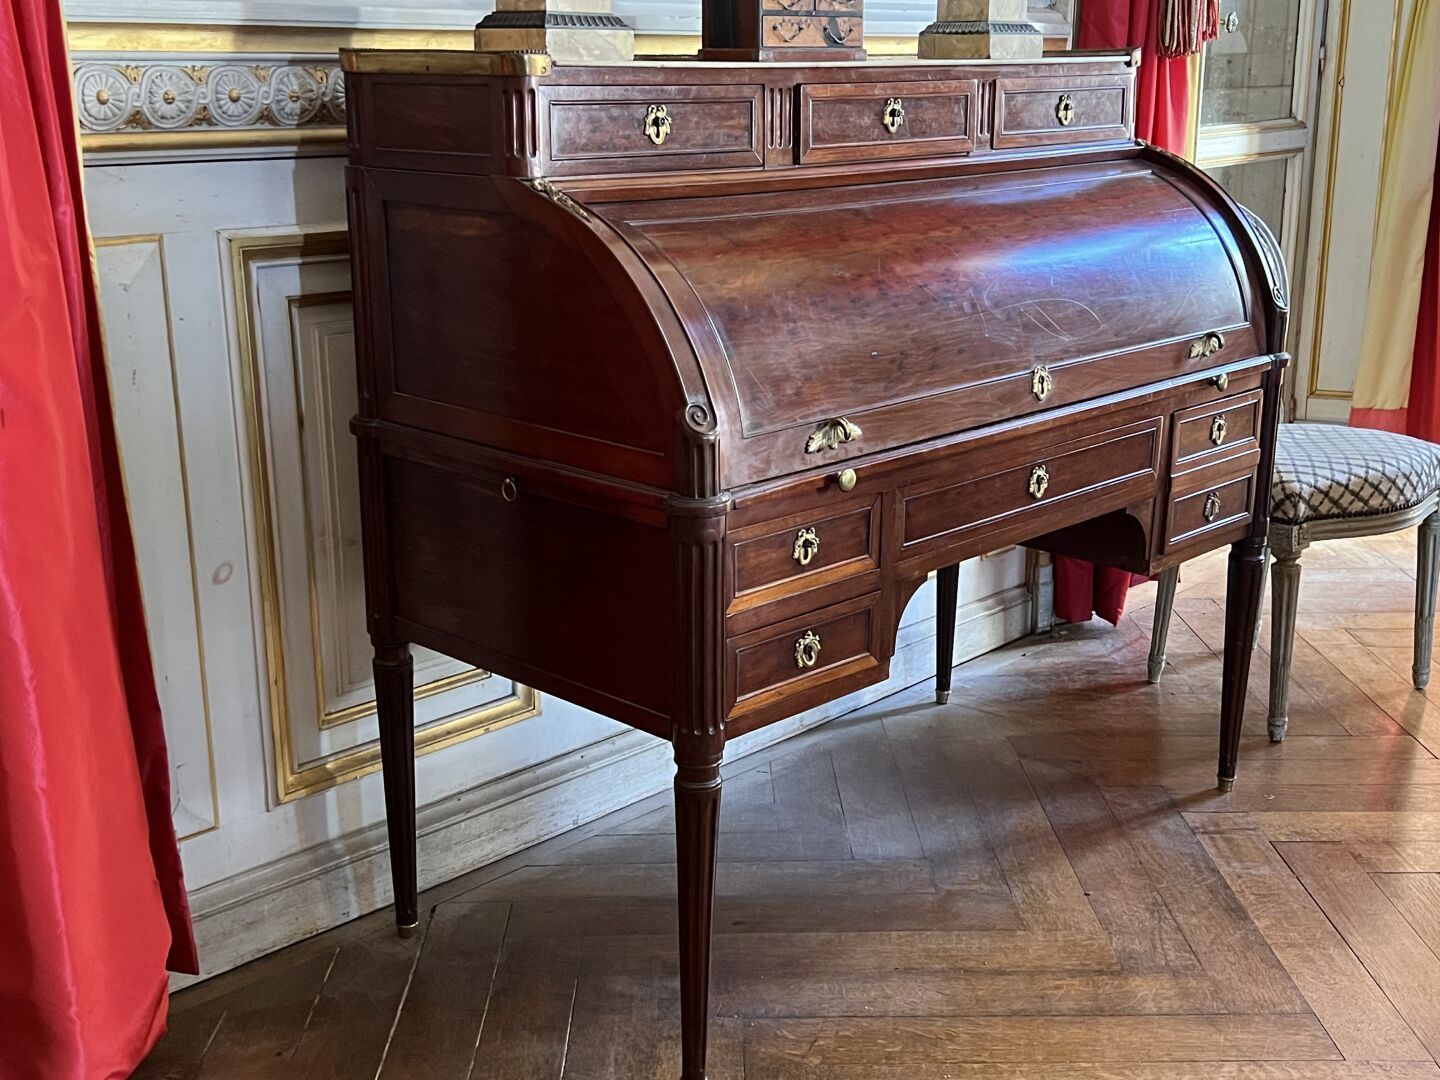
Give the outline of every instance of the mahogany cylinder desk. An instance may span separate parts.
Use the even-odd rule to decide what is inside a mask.
[[[885,61],[767,65],[687,61],[566,68],[539,54],[353,50],[345,55],[350,124],[349,198],[359,359],[359,438],[366,572],[398,923],[417,923],[410,643],[509,675],[674,743],[684,1080],[704,1078],[721,757],[727,740],[886,678],[905,602],[931,571],[1015,542],[1152,574],[1220,545],[1230,545],[1218,781],[1232,784],[1261,585],[1269,478],[1285,357],[1287,279],[1273,235],[1199,170],[1133,139],[1136,55],[1067,54],[1032,63]]]

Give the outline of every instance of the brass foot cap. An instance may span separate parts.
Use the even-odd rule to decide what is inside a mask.
[[[951,693],[949,690],[936,690],[936,702],[939,704],[947,704]]]
[[[1217,787],[1222,792],[1228,792],[1234,789],[1235,777],[1219,776]]]
[[[415,937],[419,932],[419,923],[418,922],[407,924],[397,924],[397,933],[400,938],[407,939]]]
[[[1158,661],[1154,660],[1149,662],[1147,673],[1148,681],[1152,684],[1158,684],[1161,680],[1163,676],[1165,664],[1165,660],[1162,656]]]

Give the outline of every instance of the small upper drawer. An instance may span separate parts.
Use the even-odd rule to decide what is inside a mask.
[[[788,14],[765,12],[762,16],[762,47],[771,49],[800,48],[811,50],[858,48],[863,42],[863,21],[857,10],[837,10],[827,5],[818,9],[820,13]]]
[[[555,175],[762,166],[763,86],[723,85],[717,86],[553,86],[540,89],[551,172]]]
[[[1263,396],[1259,389],[1191,408],[1176,414],[1173,447],[1173,464],[1176,471],[1185,471],[1220,458],[1226,458],[1248,452],[1257,446]]]
[[[1070,78],[1025,78],[996,80],[996,115],[993,140],[995,148],[1019,148],[1081,142],[1121,140],[1131,137],[1133,114],[1132,84],[1127,80],[1101,76],[1079,76]]]
[[[745,609],[806,589],[879,568],[880,504],[878,497],[873,496],[842,508],[787,517],[746,526],[734,531],[730,538],[734,599],[731,611]]]
[[[933,82],[822,84],[802,86],[800,96],[799,161],[810,164],[863,160],[882,160],[969,152],[973,147],[973,125],[977,84],[975,79]]]

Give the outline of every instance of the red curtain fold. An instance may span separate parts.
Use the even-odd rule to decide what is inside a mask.
[[[84,214],[63,18],[54,0],[0,0],[0,829],[0,918],[0,1077],[11,1080],[86,1080],[128,1076],[162,1032],[166,1015],[167,961],[177,970],[196,971],[197,963],[173,827],[166,755],[113,426]]]
[[[1189,58],[1161,56],[1159,0],[1086,0],[1080,7],[1078,45],[1086,49],[1119,49],[1140,46],[1144,52],[1137,78],[1136,126],[1139,138],[1181,156],[1187,152],[1191,97]],[[1068,622],[1086,622],[1096,615],[1115,625],[1121,618],[1130,586],[1147,579],[1116,568],[1096,565],[1079,559],[1058,556],[1055,561],[1055,609],[1058,617]]]

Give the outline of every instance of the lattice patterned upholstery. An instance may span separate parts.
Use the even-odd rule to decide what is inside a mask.
[[[1414,507],[1440,488],[1440,445],[1393,433],[1319,423],[1296,423],[1280,425],[1272,490],[1271,521],[1294,526],[1314,521],[1382,515]]]

